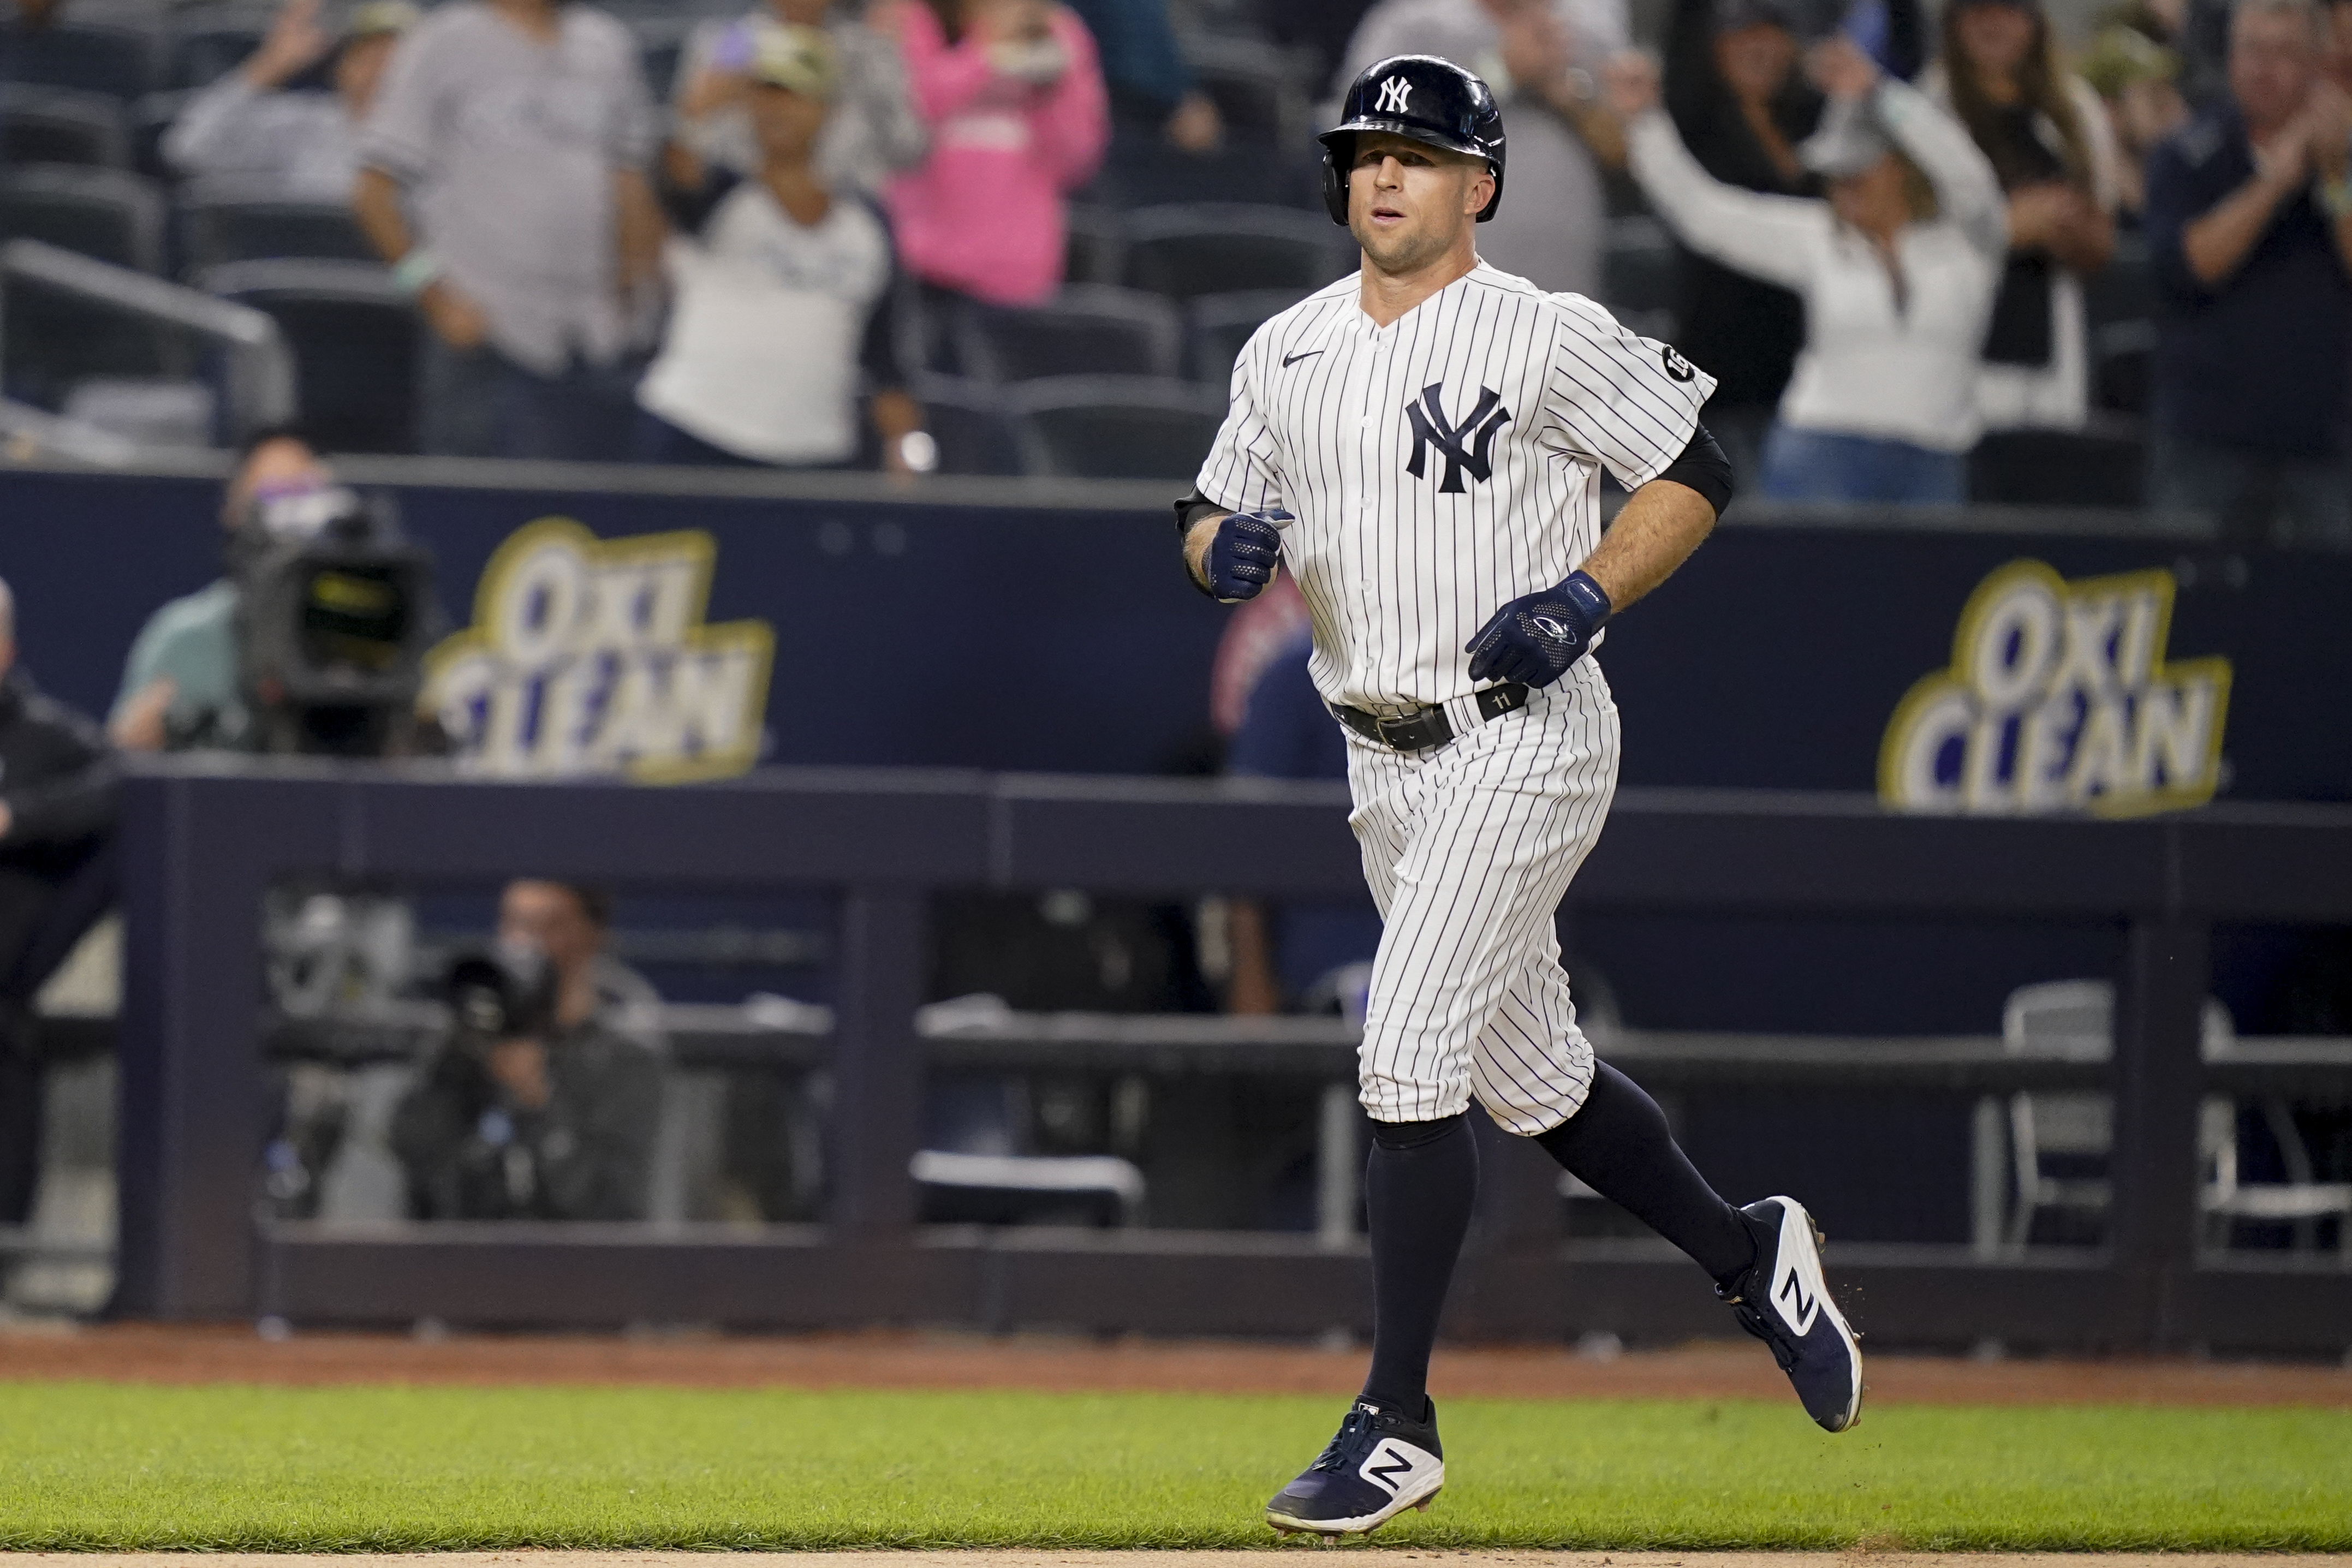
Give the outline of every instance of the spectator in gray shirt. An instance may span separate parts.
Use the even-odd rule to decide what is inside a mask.
[[[332,204],[347,200],[357,171],[359,134],[398,37],[415,23],[420,13],[405,0],[370,0],[352,12],[339,38],[320,25],[320,0],[288,0],[257,51],[238,68],[194,95],[183,109],[161,145],[165,159],[184,175],[234,179],[258,193]],[[332,92],[288,89],[331,55]]]
[[[674,146],[698,161],[742,177],[758,173],[763,160],[746,107],[758,30],[779,24],[824,29],[833,45],[840,79],[816,156],[815,172],[830,190],[877,196],[889,175],[919,163],[928,150],[927,130],[914,107],[896,42],[827,0],[768,0],[764,6],[733,21],[708,21],[696,27],[680,57],[673,99],[677,122]],[[673,168],[676,184],[690,190],[703,183],[699,169]]]
[[[633,416],[634,361],[656,326],[662,224],[646,173],[656,139],[656,115],[628,29],[603,11],[559,0],[451,0],[401,40],[362,135],[352,203],[362,229],[419,304],[429,329],[421,383],[420,433],[425,451],[438,455],[593,459],[625,451]],[[404,193],[418,219],[412,231]]]

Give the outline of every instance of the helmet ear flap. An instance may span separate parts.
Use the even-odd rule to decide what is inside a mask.
[[[1343,161],[1337,149],[1327,143],[1323,148],[1322,189],[1327,210],[1334,222],[1344,227],[1348,225],[1349,196],[1347,174],[1342,162],[1353,163],[1351,137],[1349,156]]]
[[[1489,168],[1495,183],[1495,188],[1483,209],[1476,215],[1475,221],[1479,223],[1488,222],[1495,216],[1499,207],[1503,193],[1504,173],[1502,169],[1490,163]]]

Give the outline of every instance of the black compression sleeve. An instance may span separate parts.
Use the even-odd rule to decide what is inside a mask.
[[[1207,497],[1196,486],[1174,503],[1176,528],[1181,538],[1188,535],[1192,526],[1202,517],[1227,510]]]
[[[1696,424],[1694,434],[1678,458],[1657,476],[1689,487],[1706,497],[1719,519],[1735,491],[1734,473],[1724,451],[1703,423]]]

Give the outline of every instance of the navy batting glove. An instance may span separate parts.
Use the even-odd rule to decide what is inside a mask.
[[[1271,580],[1280,558],[1281,538],[1279,524],[1294,521],[1293,516],[1278,507],[1260,513],[1236,513],[1221,521],[1204,559],[1206,586],[1219,601],[1230,603],[1253,599]]]
[[[1472,655],[1469,671],[1472,680],[1520,683],[1539,688],[1554,683],[1589,650],[1592,638],[1611,613],[1610,598],[1595,580],[1580,570],[1555,587],[1513,600],[1497,611],[1464,649]]]

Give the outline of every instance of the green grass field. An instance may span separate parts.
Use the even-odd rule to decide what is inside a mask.
[[[307,1550],[576,1546],[734,1548],[879,1545],[1223,1546],[1272,1544],[1258,1509],[1327,1437],[1340,1407],[1330,1399],[951,1393],[702,1392],[656,1389],[153,1387],[85,1384],[0,1384],[0,1547]],[[1885,1407],[1843,1437],[1818,1433],[1788,1404],[1463,1402],[1443,1410],[1452,1483],[1433,1510],[1381,1532],[1382,1544],[1615,1547],[1842,1547],[1872,1538],[1917,1548],[2352,1549],[2352,1412],[2311,1410]]]

